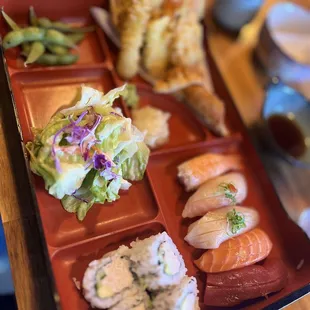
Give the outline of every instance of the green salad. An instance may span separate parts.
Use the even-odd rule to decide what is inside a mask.
[[[150,151],[143,141],[145,136],[132,124],[131,119],[123,116],[120,108],[113,108],[113,101],[121,96],[133,106],[138,99],[135,88],[126,84],[121,87],[112,90],[105,94],[88,86],[82,86],[80,100],[73,107],[59,111],[51,119],[44,129],[33,128],[34,141],[26,143],[26,147],[30,155],[30,165],[32,172],[44,178],[46,190],[55,197],[60,199],[65,210],[72,213],[76,213],[78,219],[82,221],[94,203],[112,202],[118,199],[120,190],[128,190],[131,185],[130,181],[138,181],[142,179],[147,165]]]

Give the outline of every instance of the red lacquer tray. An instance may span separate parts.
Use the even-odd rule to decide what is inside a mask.
[[[48,256],[48,263],[53,272],[53,279],[59,307],[65,310],[88,310],[89,306],[75,286],[73,278],[80,282],[89,262],[116,248],[122,244],[127,244],[138,237],[142,238],[167,230],[183,256],[190,275],[197,276],[201,302],[203,298],[205,275],[197,270],[192,261],[202,253],[188,245],[183,239],[190,221],[182,219],[181,213],[188,196],[177,181],[177,165],[192,157],[206,152],[237,153],[242,157],[249,190],[248,196],[243,205],[255,207],[259,211],[261,218],[260,226],[268,233],[274,245],[271,255],[282,257],[289,271],[289,281],[284,290],[269,297],[253,300],[240,306],[252,309],[261,309],[265,307],[278,308],[286,304],[309,291],[310,267],[310,244],[304,233],[289,219],[283,210],[259,159],[251,143],[245,128],[207,48],[207,56],[216,93],[225,101],[227,112],[227,125],[233,134],[227,138],[216,138],[192,113],[185,105],[177,101],[172,96],[154,94],[149,86],[139,78],[134,78],[140,97],[142,106],[151,105],[170,112],[170,141],[160,149],[152,152],[144,180],[133,185],[128,193],[123,193],[117,202],[105,205],[95,205],[81,224],[75,216],[64,211],[59,201],[46,193],[42,178],[31,175],[31,183],[35,193],[39,224],[42,228]],[[73,102],[80,84],[86,84],[106,92],[122,83],[114,70],[115,56],[115,49],[99,28],[94,33],[88,34],[79,49],[80,61],[73,66],[44,68],[39,66],[24,68],[21,60],[17,56],[17,51],[7,51],[5,55],[14,101],[17,120],[21,130],[22,141],[26,142],[32,139],[31,127],[43,127],[56,110]],[[93,23],[88,10],[93,5],[106,5],[106,1],[45,1],[16,1],[0,1],[7,13],[19,22],[25,23],[29,5],[34,5],[38,15],[83,24]],[[120,99],[117,103],[127,117],[131,114]],[[301,260],[305,261],[300,271],[295,268]],[[2,20],[2,35],[6,29]]]

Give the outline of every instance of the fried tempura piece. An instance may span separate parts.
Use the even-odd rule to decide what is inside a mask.
[[[117,29],[120,29],[121,27],[121,20],[123,20],[122,16],[126,10],[125,1],[123,0],[110,0],[110,10],[112,18],[112,21],[114,25]]]
[[[191,86],[186,88],[183,92],[185,101],[198,113],[212,131],[219,135],[224,136],[228,135],[229,133],[225,123],[225,107],[223,101],[216,96],[216,95],[209,92],[204,88],[200,86]]]
[[[151,13],[152,7],[152,0],[124,0],[125,4],[127,8],[126,13],[121,15],[125,18],[123,19],[120,34],[121,47],[118,59],[117,66],[117,71],[120,76],[125,79],[130,79],[137,73],[139,65],[140,57],[140,50],[142,46],[144,36],[149,18]]]
[[[146,35],[145,42],[145,46],[143,50],[143,64],[146,70],[155,78],[159,78],[163,77],[168,65],[170,53],[169,48],[172,38],[172,34],[170,30],[171,22],[171,17],[167,16],[164,16],[153,20],[149,22]]]
[[[179,17],[175,28],[173,37],[172,42],[172,46],[170,60],[172,64],[180,66],[193,66],[200,63],[204,60],[204,53],[202,45],[203,39],[203,29],[196,16],[193,12],[183,14]]]
[[[183,0],[183,3],[182,8],[185,12],[186,9],[186,12],[191,11],[195,13],[196,17],[198,20],[202,20],[204,18],[206,7],[206,0]]]
[[[166,72],[165,79],[157,80],[154,87],[154,90],[159,93],[172,93],[180,90],[192,85],[204,85],[205,80],[204,79],[203,69],[202,66],[188,67],[184,67],[176,66],[178,67],[173,67]]]

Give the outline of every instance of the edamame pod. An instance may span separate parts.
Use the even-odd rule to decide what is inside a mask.
[[[25,42],[38,41],[42,41],[44,37],[45,33],[45,31],[46,30],[35,27],[29,27],[22,29],[18,30],[14,30],[10,32],[4,37],[3,41],[3,45],[4,49],[15,47]]]
[[[13,19],[4,12],[3,7],[2,9],[2,14],[5,20],[12,30],[21,30],[21,29],[16,23]],[[25,54],[26,52],[28,56],[31,47],[29,43],[22,43],[22,48]]]
[[[42,17],[43,18],[38,18],[37,20],[37,24],[38,26],[43,28],[50,29],[52,28],[52,23],[48,18]]]
[[[24,64],[26,65],[29,64],[33,63],[43,55],[45,51],[45,47],[43,43],[42,45],[42,42],[33,42],[31,45],[30,51]]]
[[[60,46],[72,47],[70,48],[76,47],[73,41],[65,35],[58,31],[53,29],[50,29],[46,31],[46,34],[44,39],[46,43],[62,45]]]
[[[94,26],[84,27],[72,27],[69,25],[65,23],[61,22],[52,22],[51,28],[55,29],[62,32],[69,33],[80,33],[91,32],[95,30],[95,28]]]
[[[68,34],[67,37],[69,37],[72,41],[73,42],[76,44],[80,43],[83,39],[84,39],[85,35],[84,33],[76,33],[72,34]]]
[[[3,18],[4,18],[6,22],[12,30],[20,30],[21,28],[16,24],[14,20],[5,13],[3,9],[1,10],[2,12]]]
[[[78,55],[74,54],[60,55],[46,54],[44,54],[35,62],[42,65],[52,66],[57,65],[70,65],[74,63],[78,60]]]
[[[52,53],[58,55],[65,55],[69,53],[69,51],[67,47],[62,46],[54,44],[46,44],[46,48]]]
[[[40,41],[44,39],[46,32],[45,30],[37,27],[27,27],[22,29],[24,37],[24,40],[25,42]]]
[[[33,6],[30,6],[29,10],[29,14],[30,24],[33,26],[37,26],[37,17],[35,12]]]

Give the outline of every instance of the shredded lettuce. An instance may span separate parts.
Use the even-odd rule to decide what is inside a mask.
[[[82,86],[80,99],[75,106],[61,110],[52,117],[44,129],[33,128],[34,140],[26,144],[30,159],[30,166],[32,171],[44,179],[46,190],[55,197],[60,199],[65,210],[76,215],[79,220],[83,220],[94,203],[112,202],[120,198],[119,193],[120,189],[128,190],[131,184],[127,181],[137,181],[142,179],[145,171],[149,156],[149,150],[143,141],[144,135],[136,128],[132,124],[130,119],[124,117],[118,108],[113,108],[113,101],[121,96],[132,105],[136,105],[137,98],[134,87],[126,85],[112,90],[105,94],[88,86]]]

